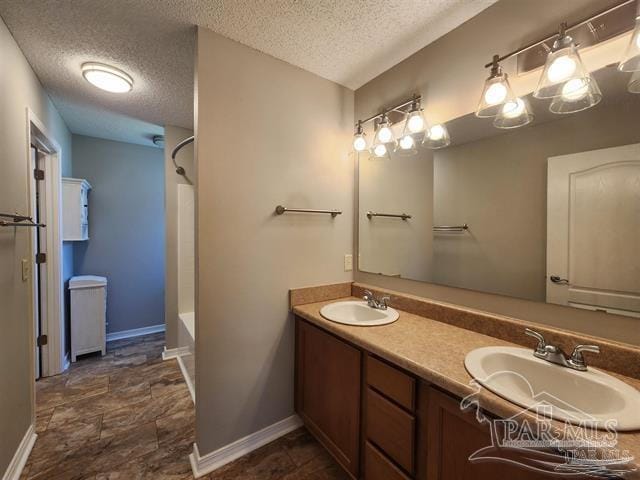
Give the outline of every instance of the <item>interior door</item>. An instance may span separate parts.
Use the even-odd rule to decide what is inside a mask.
[[[45,232],[40,228],[32,228],[33,238],[33,252],[34,256],[32,260],[33,284],[33,304],[35,343],[35,379],[40,378],[47,369],[43,362],[46,357],[43,353],[43,339],[46,338],[47,288],[46,254],[47,249]],[[31,149],[31,158],[34,171],[31,176],[32,182],[31,212],[34,223],[46,223],[46,196],[44,191],[45,185],[43,178],[35,172],[44,172],[45,166],[45,153],[32,144]]]
[[[640,144],[623,146],[549,158],[548,165],[547,241],[547,302],[640,317],[640,182]]]

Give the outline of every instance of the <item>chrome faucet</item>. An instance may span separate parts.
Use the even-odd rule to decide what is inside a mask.
[[[536,339],[538,343],[534,351],[534,356],[554,364],[580,371],[587,371],[587,364],[581,352],[600,353],[600,348],[595,345],[577,345],[569,357],[559,346],[548,344],[542,334],[532,329],[526,328],[524,333]]]
[[[388,296],[384,296],[379,299],[375,297],[375,295],[369,290],[365,290],[363,298],[367,303],[369,307],[376,309],[383,310],[387,310],[388,306],[388,302],[391,298]]]

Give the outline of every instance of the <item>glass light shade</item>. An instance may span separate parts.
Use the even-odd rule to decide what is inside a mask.
[[[403,135],[410,134],[417,134],[421,133],[425,131],[427,127],[427,123],[424,117],[422,109],[418,109],[408,112],[403,132]]]
[[[414,135],[410,134],[406,134],[399,138],[397,149],[396,147],[395,152],[401,155],[405,156],[409,156],[417,153],[416,142]]]
[[[384,156],[389,151],[395,150],[397,143],[390,123],[386,115],[383,115],[379,122],[377,123],[372,146],[371,147],[375,156]],[[376,148],[381,145],[385,147],[385,152],[381,155],[377,155],[375,152]],[[381,152],[383,150],[379,149],[377,150]]]
[[[364,133],[356,133],[354,136],[353,143],[353,147],[355,151],[360,152],[366,150],[367,146],[367,142],[366,137]]]
[[[528,124],[534,119],[534,115],[530,111],[529,107],[526,101],[520,98],[516,98],[515,100],[505,103],[500,112],[495,118],[493,123],[496,128],[506,129],[517,128]]]
[[[598,104],[602,99],[602,94],[595,80],[589,75],[586,77],[572,79],[564,83],[560,96],[553,98],[549,108],[550,111],[557,114],[565,114],[578,112],[592,107]]]
[[[81,65],[82,74],[87,81],[98,88],[113,93],[125,93],[131,91],[133,86],[133,80],[128,74],[123,71],[111,66],[93,62],[88,62]]]
[[[503,105],[515,99],[513,92],[509,83],[507,74],[496,70],[497,73],[493,74],[485,81],[485,85],[476,111],[476,116],[481,118],[488,117],[493,117],[499,114]]]
[[[381,158],[386,156],[388,151],[386,146],[383,144],[378,144],[371,149],[371,153],[376,157]]]
[[[639,71],[637,72],[636,72],[632,75],[628,85],[628,92],[636,94],[640,93],[640,71]]]
[[[430,127],[423,141],[423,145],[431,149],[436,149],[443,148],[451,144],[450,139],[448,131],[444,124],[437,124]]]
[[[543,99],[559,97],[563,95],[563,89],[567,83],[575,79],[591,79],[595,84],[581,59],[576,46],[570,36],[563,35],[555,42],[552,50],[548,57],[537,87],[533,94],[535,98]]]
[[[636,18],[636,25],[629,44],[621,61],[618,67],[619,70],[625,72],[640,71],[640,16]]]

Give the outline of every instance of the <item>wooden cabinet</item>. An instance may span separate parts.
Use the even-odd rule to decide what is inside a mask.
[[[359,477],[360,438],[361,372],[361,351],[330,334],[301,320],[296,320],[296,410],[305,423],[307,427],[354,479]]]
[[[473,463],[469,461],[469,456],[480,449],[491,446],[491,436],[488,426],[478,423],[474,412],[463,412],[460,408],[460,401],[397,367],[368,353],[301,319],[296,318],[296,409],[308,428],[354,479],[377,480],[491,480],[499,479],[538,480],[559,478],[526,469],[520,466],[501,462]],[[585,478],[578,476],[567,476],[572,479]],[[510,460],[518,460],[514,455]]]
[[[426,431],[426,441],[418,453],[426,467],[426,480],[486,480],[505,479],[534,480],[559,479],[557,475],[546,474],[527,469],[521,466],[495,461],[478,463],[469,461],[469,456],[483,448],[492,446],[491,436],[488,426],[477,421],[473,412],[463,412],[460,407],[460,401],[424,383],[420,388],[428,399],[428,409],[421,429]],[[586,480],[586,476],[565,474],[565,478]],[[508,457],[508,453],[502,453],[502,458],[518,462],[518,457]],[[495,451],[490,453],[497,455]]]

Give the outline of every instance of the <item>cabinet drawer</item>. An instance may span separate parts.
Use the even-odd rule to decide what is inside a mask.
[[[411,411],[415,410],[415,379],[395,368],[367,354],[366,367],[366,378],[367,384],[393,400],[403,407]]]
[[[410,474],[414,474],[414,455],[415,421],[414,417],[376,392],[368,388],[366,394],[366,435],[368,439],[400,466]]]
[[[391,462],[387,459],[385,455],[379,451],[376,447],[367,442],[365,448],[365,480],[410,480],[407,476]]]

